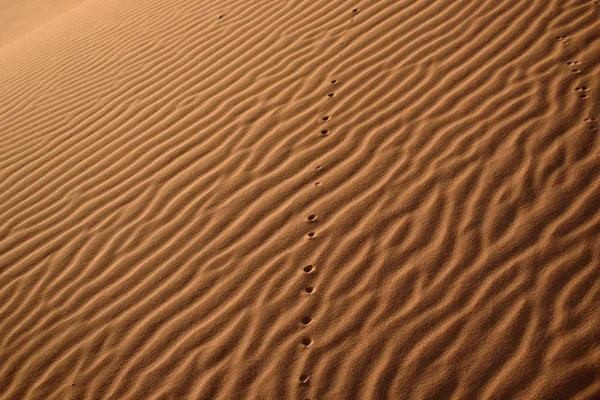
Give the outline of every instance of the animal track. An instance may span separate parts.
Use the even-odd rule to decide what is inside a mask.
[[[313,344],[313,340],[309,337],[306,337],[301,340],[302,345],[307,348]],[[312,323],[313,319],[309,316],[303,316],[300,321],[303,325],[307,326]],[[303,267],[303,272],[306,274],[311,274],[314,270],[314,266],[310,264]],[[307,222],[314,223],[317,221],[317,214],[309,214],[306,218]],[[305,374],[300,376],[300,383],[306,384],[309,379],[309,375]],[[308,286],[304,288],[304,292],[311,295],[314,291],[314,286]],[[313,231],[307,232],[307,237],[311,239],[315,238],[317,234]],[[330,132],[326,129],[322,129],[320,133],[321,136],[327,136]],[[324,121],[328,121],[330,118],[329,114],[320,118]],[[335,92],[331,92],[326,95],[330,98],[335,96]],[[318,165],[314,168],[318,171],[322,169],[322,165]],[[318,181],[313,184],[317,187],[321,185],[322,182]],[[330,81],[333,86],[338,82],[335,79]],[[358,13],[358,8],[353,11]],[[343,46],[345,42],[340,45]]]

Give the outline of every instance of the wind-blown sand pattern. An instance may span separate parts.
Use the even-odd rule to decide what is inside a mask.
[[[85,0],[2,0],[0,3],[0,47],[5,45],[13,41],[18,38],[38,29],[40,27],[74,7],[84,2]]]
[[[383,0],[379,1],[181,0],[92,0],[65,2],[38,25],[3,38],[0,63],[0,399],[591,399],[600,397],[600,98],[600,5],[588,0]]]

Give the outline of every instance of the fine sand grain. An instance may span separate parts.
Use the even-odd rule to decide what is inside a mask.
[[[148,0],[28,1],[0,1],[0,44],[0,399],[334,399],[600,399],[600,5],[588,0]]]

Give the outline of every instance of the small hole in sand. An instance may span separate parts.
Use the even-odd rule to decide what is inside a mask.
[[[335,94],[333,93],[329,93],[328,96],[328,97],[332,98],[330,97],[334,97]]]
[[[320,186],[321,184],[321,182],[315,182],[315,186]]]
[[[314,268],[313,265],[308,265],[303,268],[303,271],[307,273],[311,273],[312,272]]]
[[[580,87],[576,87],[575,90],[575,91],[579,91],[582,89]]]
[[[579,96],[581,97],[580,98],[584,99],[587,98],[587,95],[583,94]]]
[[[314,233],[316,232],[309,232],[308,235],[309,238],[314,238],[316,234]]]
[[[329,116],[325,116],[321,119],[324,121],[326,121],[330,119],[330,117]]]
[[[357,8],[352,11],[355,13],[359,12],[359,9]]]
[[[570,62],[565,63],[568,65],[571,65],[573,63],[569,61]]]
[[[301,342],[303,346],[307,347],[311,346],[313,342],[312,341],[310,338],[303,338]]]
[[[312,318],[307,316],[307,317],[302,318],[301,322],[303,323],[301,324],[308,325],[312,322]]]
[[[301,375],[300,378],[299,377],[301,383],[307,383],[309,380],[309,376],[307,375]]]
[[[321,170],[322,168],[323,167],[319,165],[314,168],[317,170]]]
[[[306,218],[310,221],[315,221],[316,219],[316,215],[310,215]]]
[[[573,69],[572,71],[573,73],[577,73],[580,71],[577,69]]]
[[[588,90],[587,86],[583,86],[582,85],[581,90],[586,91]]]
[[[307,287],[305,290],[306,293],[310,293],[309,294],[314,292],[314,287]]]
[[[331,84],[336,84],[337,82],[337,80],[333,80],[332,79]]]
[[[220,15],[219,14],[218,19],[222,19],[222,15]]]
[[[328,130],[322,130],[321,133],[322,136],[324,136],[328,135]]]

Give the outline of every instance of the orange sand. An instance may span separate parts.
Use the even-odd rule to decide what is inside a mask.
[[[0,5],[0,242],[0,398],[5,399],[595,399],[600,398],[600,22],[600,5],[588,0],[391,0],[350,2],[343,0],[104,0],[8,1]]]

